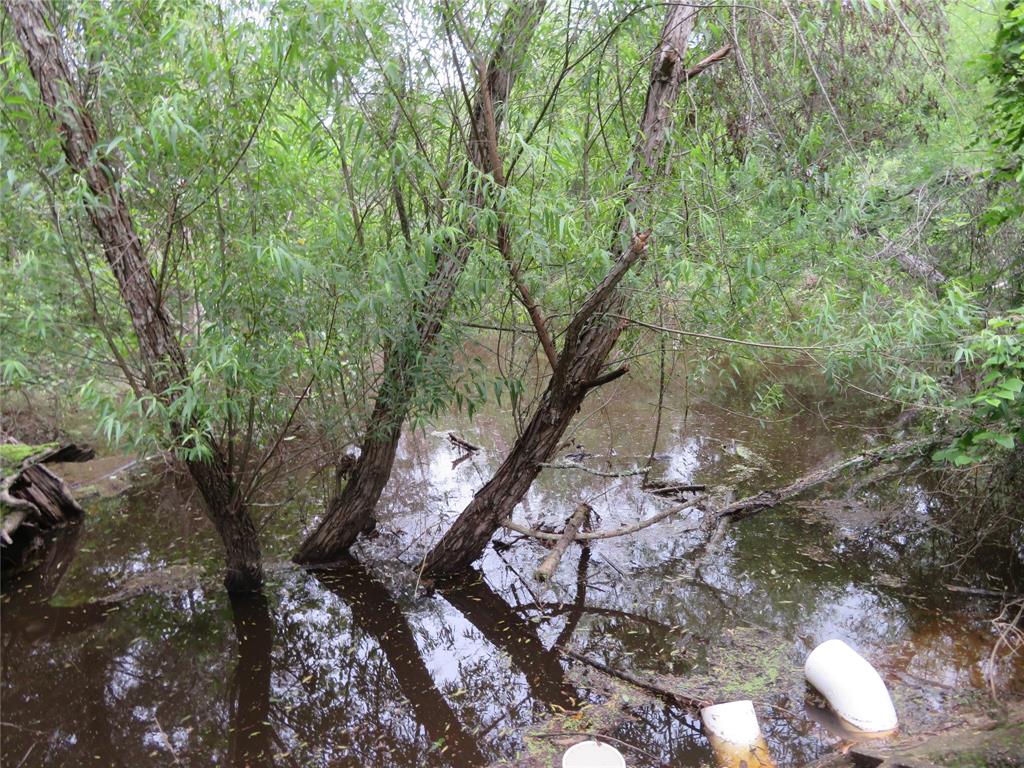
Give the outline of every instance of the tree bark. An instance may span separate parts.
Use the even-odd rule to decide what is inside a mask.
[[[462,240],[437,256],[437,261],[423,294],[411,310],[416,322],[415,335],[388,348],[381,384],[356,465],[343,491],[330,499],[323,519],[302,544],[294,558],[297,563],[326,563],[339,559],[363,530],[372,527],[377,503],[390,475],[402,427],[415,393],[415,368],[432,353],[471,249],[472,232],[468,231]],[[547,0],[534,0],[527,3],[512,3],[501,23],[497,42],[479,82],[471,113],[470,136],[467,148],[468,159],[480,172],[494,174],[497,169],[496,149],[488,139],[500,125],[511,88]],[[478,195],[475,203],[482,206],[487,202]]]
[[[435,576],[466,570],[481,554],[490,538],[527,492],[544,464],[553,456],[565,431],[590,390],[619,376],[624,368],[602,374],[602,369],[626,323],[615,317],[625,302],[625,295],[619,288],[622,279],[643,256],[650,232],[631,233],[631,224],[643,211],[650,193],[649,178],[659,172],[671,124],[671,111],[688,76],[682,62],[698,11],[688,6],[671,6],[668,11],[652,67],[646,99],[631,163],[626,175],[624,211],[614,229],[612,248],[614,263],[607,275],[591,292],[568,325],[558,363],[533,417],[500,467],[428,555],[424,571]]]
[[[72,77],[64,57],[59,33],[52,25],[53,15],[46,0],[4,0],[4,5],[38,88],[42,101],[59,130],[64,153],[70,167],[87,183],[93,199],[86,206],[137,337],[148,389],[165,403],[173,402],[172,387],[189,376],[184,351],[175,334],[117,180],[117,172],[100,149],[97,130]],[[238,498],[238,486],[211,435],[214,458],[209,462],[185,462],[205,501],[208,515],[223,540],[229,564],[225,583],[231,591],[257,590],[262,581],[259,543],[255,526],[242,500]],[[182,424],[172,429],[183,434],[190,425]]]

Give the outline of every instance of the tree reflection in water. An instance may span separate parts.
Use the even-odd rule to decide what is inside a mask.
[[[313,571],[323,586],[343,599],[349,606],[355,627],[376,641],[395,675],[402,693],[411,706],[417,721],[422,724],[432,742],[444,748],[447,763],[463,766],[479,766],[487,763],[475,738],[468,733],[445,698],[438,689],[422,657],[407,619],[383,583],[358,562],[350,560],[335,568]]]
[[[242,768],[260,768],[274,765],[274,733],[270,717],[272,665],[272,653],[274,642],[274,628],[268,601],[264,593],[260,592],[232,594],[230,598],[233,622],[238,646],[238,658],[231,688],[231,733],[229,764]]]

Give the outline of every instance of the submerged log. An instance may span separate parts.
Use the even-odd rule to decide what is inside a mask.
[[[908,440],[861,452],[836,464],[808,473],[786,486],[766,491],[735,501],[716,510],[714,515],[719,519],[732,518],[737,520],[746,518],[787,501],[811,489],[833,480],[850,470],[862,470],[871,468],[885,461],[891,461],[930,450],[940,440],[939,436],[933,435],[927,437]]]
[[[703,492],[707,489],[705,484],[692,484],[682,483],[675,481],[669,481],[646,479],[642,486],[642,490],[650,494],[666,498],[671,498],[679,500],[683,500],[685,494]]]
[[[539,581],[547,581],[552,577],[562,557],[570,544],[574,540],[579,529],[585,524],[593,510],[587,503],[581,501],[567,521],[561,536],[535,572],[534,576]]]
[[[16,471],[0,479],[0,506],[6,513],[0,526],[0,547],[4,548],[4,562],[10,561],[6,548],[16,545],[15,537],[32,538],[36,532],[51,529],[80,519],[84,512],[63,480],[43,464],[50,463],[88,461],[96,454],[91,448],[69,444],[38,452],[23,459]],[[27,542],[21,541],[16,548],[22,550]]]

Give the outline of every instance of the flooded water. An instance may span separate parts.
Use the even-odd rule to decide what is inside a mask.
[[[509,414],[496,408],[407,435],[381,508],[377,536],[357,546],[358,561],[333,570],[301,571],[286,561],[323,502],[323,482],[297,476],[279,490],[287,505],[261,507],[269,579],[263,595],[230,600],[220,586],[218,546],[189,489],[152,467],[117,498],[88,503],[85,523],[58,536],[42,568],[3,584],[2,764],[6,766],[154,765],[407,766],[552,765],[579,733],[603,733],[618,740],[630,766],[698,766],[714,759],[694,714],[644,694],[559,653],[563,647],[613,668],[716,701],[751,697],[777,766],[802,766],[843,746],[843,737],[801,681],[802,659],[821,640],[841,637],[875,664],[892,690],[904,735],[938,730],[987,698],[991,684],[1001,696],[1024,696],[1024,664],[992,656],[999,599],[988,592],[1024,592],[1019,565],[1010,550],[962,552],[924,475],[880,471],[734,525],[699,569],[693,569],[696,514],[684,513],[628,537],[571,546],[549,587],[530,576],[547,550],[507,532],[460,584],[435,588],[418,582],[415,565],[500,460],[513,439]],[[662,415],[655,468],[665,481],[737,486],[739,494],[777,485],[860,449],[878,429],[857,405],[822,401],[760,421],[673,387]],[[581,463],[607,473],[643,465],[654,441],[657,393],[627,382],[588,401],[566,453],[587,452]],[[572,469],[546,469],[515,517],[521,522],[559,526],[581,500],[592,504],[602,529],[633,523],[674,503],[644,492],[638,476],[606,478]],[[448,429],[484,449],[467,459],[447,438]]]

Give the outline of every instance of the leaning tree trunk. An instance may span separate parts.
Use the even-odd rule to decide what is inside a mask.
[[[354,543],[360,532],[372,526],[377,503],[390,475],[402,427],[415,393],[415,368],[432,353],[471,249],[468,239],[474,235],[471,227],[465,238],[439,255],[421,299],[410,310],[416,319],[415,334],[389,348],[375,405],[360,447],[360,455],[343,491],[329,500],[324,518],[303,543],[294,558],[298,563],[324,563],[336,560]],[[512,85],[547,1],[534,0],[528,3],[512,3],[500,24],[497,42],[486,66],[480,74],[470,120],[470,137],[467,148],[468,160],[478,171],[497,177],[500,173],[500,162],[497,156],[496,135]],[[486,205],[484,195],[478,194],[475,201],[478,206]]]
[[[626,206],[616,226],[612,248],[615,258],[612,268],[575,313],[566,330],[562,352],[540,404],[504,462],[426,557],[425,571],[434,575],[463,571],[480,556],[490,538],[528,491],[544,463],[554,455],[563,435],[589,391],[627,372],[624,367],[602,374],[607,359],[626,323],[617,317],[625,303],[625,293],[618,289],[624,276],[644,255],[649,232],[630,234],[630,219],[640,219],[649,195],[650,177],[659,171],[671,125],[671,112],[687,76],[682,60],[697,16],[697,8],[679,5],[670,7],[661,33],[659,49],[653,63],[647,95],[631,165],[626,176]]]
[[[96,127],[76,87],[63,54],[61,37],[50,21],[54,18],[46,0],[4,0],[4,5],[40,93],[40,97],[60,131],[63,150],[69,166],[87,183],[92,197],[87,205],[90,220],[98,235],[138,342],[148,389],[166,403],[172,401],[171,387],[188,377],[185,353],[175,334],[117,180],[117,172],[101,150]],[[238,494],[238,489],[217,445],[213,445],[214,458],[208,463],[186,462],[206,502],[207,513],[224,542],[229,568],[225,583],[230,590],[258,589],[262,579],[259,543],[255,526]],[[181,423],[174,431],[184,433],[190,425]]]

